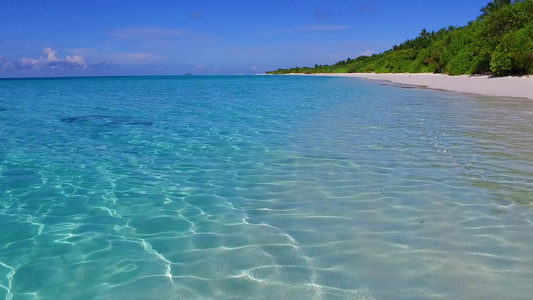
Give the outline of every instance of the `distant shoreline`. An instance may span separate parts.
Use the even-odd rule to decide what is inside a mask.
[[[527,98],[533,100],[533,76],[511,77],[493,77],[477,75],[468,75],[452,76],[440,74],[426,73],[387,73],[383,74],[369,73],[327,73],[305,74],[296,73],[298,74],[287,74],[291,75],[322,76],[349,77],[354,77],[367,79],[388,81],[394,83],[423,87],[434,89],[487,96]]]

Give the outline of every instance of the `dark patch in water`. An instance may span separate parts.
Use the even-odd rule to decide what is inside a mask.
[[[5,108],[1,108],[0,106],[0,112],[8,110]]]
[[[150,121],[144,121],[132,120],[125,117],[116,116],[98,115],[86,115],[88,116],[67,117],[61,119],[61,122],[70,123],[88,123],[94,125],[140,125],[149,126],[154,124]]]

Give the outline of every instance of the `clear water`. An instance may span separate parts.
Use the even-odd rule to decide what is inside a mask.
[[[260,76],[180,76],[160,77],[0,80],[0,298],[13,299],[530,299],[533,291],[533,101],[468,96],[460,94],[387,86],[352,78]]]

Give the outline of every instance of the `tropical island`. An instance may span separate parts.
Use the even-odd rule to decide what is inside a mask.
[[[269,74],[305,74],[328,73],[436,73],[452,75],[476,74],[497,76],[520,75],[526,75],[533,74],[533,0],[495,0],[481,9],[481,14],[477,19],[462,27],[451,26],[435,31],[422,30],[418,37],[405,41],[399,45],[395,45],[389,50],[369,56],[360,56],[354,59],[348,58],[331,65],[316,65],[312,67],[297,67],[266,72]]]

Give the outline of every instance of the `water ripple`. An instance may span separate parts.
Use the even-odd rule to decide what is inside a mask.
[[[531,193],[533,182],[532,118],[533,104],[515,99],[481,98],[455,94],[378,85],[348,78],[225,77],[186,78],[178,77],[104,78],[52,80],[0,82],[0,107],[7,107],[0,120],[0,295],[8,299],[148,299],[156,296],[163,299],[428,299],[477,298],[490,299],[527,299],[533,292],[528,279],[533,277],[533,215]]]

